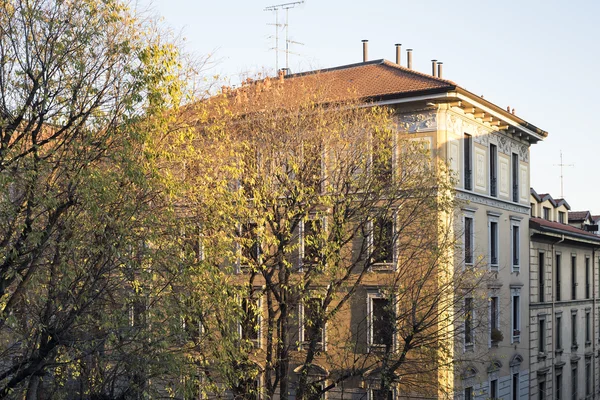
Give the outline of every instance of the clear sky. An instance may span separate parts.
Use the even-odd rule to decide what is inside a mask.
[[[597,120],[600,90],[600,1],[596,0],[459,0],[365,1],[307,0],[289,12],[289,38],[304,45],[291,44],[290,67],[293,72],[342,65],[362,61],[362,39],[369,39],[369,58],[395,60],[394,43],[403,43],[403,64],[406,48],[413,48],[413,68],[430,74],[432,58],[444,61],[444,77],[502,107],[512,106],[518,116],[550,133],[546,140],[531,147],[531,184],[538,193],[549,193],[556,198],[560,197],[559,154],[563,152],[563,163],[575,165],[564,169],[564,195],[573,210],[588,210],[600,215],[600,181],[595,180],[600,171],[600,125]],[[234,83],[247,74],[254,76],[258,71],[275,71],[274,33],[275,13],[263,10],[267,6],[289,2],[293,0],[210,0],[138,0],[138,7],[164,17],[164,23],[185,40],[186,50],[199,56],[210,54],[215,62],[208,74],[231,78]],[[285,67],[285,54],[279,53],[279,67]],[[286,12],[280,12],[280,23],[284,22]],[[280,39],[280,48],[284,48],[284,39]]]

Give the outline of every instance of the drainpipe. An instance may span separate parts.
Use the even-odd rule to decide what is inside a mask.
[[[561,239],[551,245],[552,247],[552,266],[553,264],[552,273],[552,277],[551,282],[555,283],[552,286],[552,313],[551,318],[552,324],[552,338],[553,346],[556,346],[556,324],[555,307],[556,295],[555,288],[557,282],[553,281],[556,277],[556,251],[555,246],[561,243],[565,240],[564,234],[561,234]],[[552,350],[551,356],[552,358],[552,381],[551,385],[554,385],[556,381],[556,371],[554,367],[555,361],[555,350]]]

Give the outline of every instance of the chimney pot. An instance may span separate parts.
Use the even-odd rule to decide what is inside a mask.
[[[444,76],[442,75],[443,69],[443,62],[438,62],[437,65],[438,69],[437,70],[437,75],[440,79],[441,78]]]
[[[368,40],[362,40],[363,46],[363,62],[367,62],[368,60]]]
[[[408,69],[412,69],[412,49],[407,49],[407,67]]]
[[[396,64],[399,65],[401,64],[401,47],[402,45],[397,43],[396,45],[395,43],[396,53]]]
[[[430,61],[432,61],[432,76],[436,77],[437,75],[437,60],[435,59],[434,59]]]

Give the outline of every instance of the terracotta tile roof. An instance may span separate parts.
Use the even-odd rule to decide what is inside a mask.
[[[579,237],[596,241],[600,243],[600,236],[594,234],[575,227],[557,222],[554,222],[539,218],[530,218],[530,228],[545,231],[560,233],[573,237]]]
[[[561,198],[557,199],[553,199],[551,195],[548,193],[541,194],[537,194],[535,190],[532,188],[530,188],[530,192],[539,203],[549,200],[551,204],[555,207],[559,207],[559,206],[563,205],[568,209],[566,210],[570,210],[570,206],[565,200]]]
[[[332,92],[336,93],[341,97],[347,97],[350,92],[354,92],[358,98],[366,98],[381,97],[389,95],[419,92],[454,90],[457,86],[454,82],[429,75],[410,69],[401,66],[386,60],[375,60],[367,62],[289,75],[285,77],[286,82],[305,78],[309,76],[318,76],[326,81],[331,87]]]
[[[582,221],[583,221],[589,217],[590,217],[590,215],[589,211],[573,211],[568,213],[568,216],[569,222]]]

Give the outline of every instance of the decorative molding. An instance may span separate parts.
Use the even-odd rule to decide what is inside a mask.
[[[505,157],[499,156],[500,174],[500,178],[499,191],[501,195],[508,197],[509,195],[509,162]]]
[[[484,150],[479,148],[475,148],[475,185],[477,189],[484,191],[487,189],[486,182],[487,181],[486,176],[486,154]]]
[[[420,113],[400,114],[397,118],[397,124],[400,132],[411,133],[434,131],[437,129],[437,112],[429,110]]]
[[[500,200],[492,197],[475,194],[471,192],[465,191],[461,189],[456,189],[456,195],[457,199],[468,201],[469,203],[473,203],[496,208],[511,212],[523,214],[529,214],[529,208],[515,203]],[[463,211],[466,207],[462,207]]]

